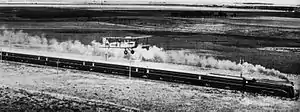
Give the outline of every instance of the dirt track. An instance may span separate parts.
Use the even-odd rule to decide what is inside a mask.
[[[129,79],[126,77],[95,73],[72,70],[60,69],[57,72],[55,68],[40,66],[20,64],[16,63],[5,62],[0,64],[0,84],[5,87],[20,88],[26,90],[38,92],[33,94],[22,90],[1,89],[1,106],[2,110],[17,109],[17,103],[24,104],[26,108],[18,108],[20,109],[37,110],[35,111],[51,109],[51,108],[62,111],[65,109],[68,111],[73,111],[77,109],[96,111],[98,109],[108,109],[108,111],[119,111],[122,107],[127,106],[134,109],[136,108],[145,111],[242,111],[246,110],[255,111],[279,110],[284,111],[284,110],[299,111],[299,101],[292,101],[285,99],[276,98],[268,96],[252,95],[248,93],[243,93],[236,91],[218,89],[180,84],[157,81],[153,81],[133,78]],[[90,101],[96,101],[107,102],[105,103],[99,103],[95,107],[93,102],[89,103],[83,100],[73,100],[77,98],[82,99],[90,99]],[[116,107],[106,106],[109,104],[116,104]],[[67,100],[63,100],[61,96],[66,96]]]

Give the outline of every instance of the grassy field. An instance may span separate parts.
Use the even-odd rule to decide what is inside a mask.
[[[45,110],[60,111],[65,111],[69,112],[76,111],[146,111],[166,111],[170,112],[177,111],[181,112],[192,111],[223,111],[295,111],[299,111],[299,101],[288,100],[282,98],[246,93],[238,91],[212,88],[167,82],[133,78],[128,79],[128,77],[98,73],[64,69],[58,69],[50,67],[31,65],[16,63],[5,62],[0,64],[0,103],[1,104],[0,110],[5,110],[18,111],[22,109],[26,109],[29,111],[41,111]],[[6,88],[11,87],[16,89]]]

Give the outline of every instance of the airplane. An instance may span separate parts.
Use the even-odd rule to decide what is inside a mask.
[[[147,44],[143,44],[139,43],[139,40],[143,39],[147,39],[146,41],[147,41],[146,43],[148,43],[148,42],[148,38],[153,37],[151,36],[144,36],[134,37],[130,36],[127,36],[123,37],[104,37],[103,36],[102,41],[104,44],[104,48],[122,48],[120,49],[124,48],[124,54],[127,55],[129,50],[131,54],[134,54],[135,52],[133,49],[138,47],[138,45],[142,45],[142,48],[145,49],[149,50],[150,46],[150,45]]]

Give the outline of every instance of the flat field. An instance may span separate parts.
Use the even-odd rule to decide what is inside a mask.
[[[4,62],[0,64],[0,80],[1,90],[0,110],[8,110],[15,111],[27,109],[29,111],[40,111],[44,110],[61,111],[118,111],[276,111],[299,111],[299,101],[295,101],[268,96],[257,95],[235,91],[196,86],[174,83],[132,78],[128,80],[128,77],[97,73],[63,69],[58,69],[51,67],[21,64],[19,63]],[[11,88],[4,89],[7,87],[13,87]]]

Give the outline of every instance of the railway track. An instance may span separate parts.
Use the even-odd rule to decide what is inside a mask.
[[[299,90],[296,90],[293,83],[289,81],[278,81],[268,80],[248,79],[244,77],[232,76],[220,74],[202,74],[190,73],[175,71],[158,69],[148,68],[136,66],[131,66],[119,64],[114,64],[106,62],[97,62],[82,60],[68,59],[64,58],[47,56],[27,54],[23,53],[17,53],[9,51],[0,51],[1,59],[2,60],[10,61],[42,65],[56,67],[79,70],[95,72],[112,74],[135,77],[141,78],[145,78],[157,80],[171,81],[173,82],[184,83],[202,86],[206,86],[218,88],[243,91],[255,93],[259,93],[263,94],[283,97],[295,99],[297,100],[299,96]]]

